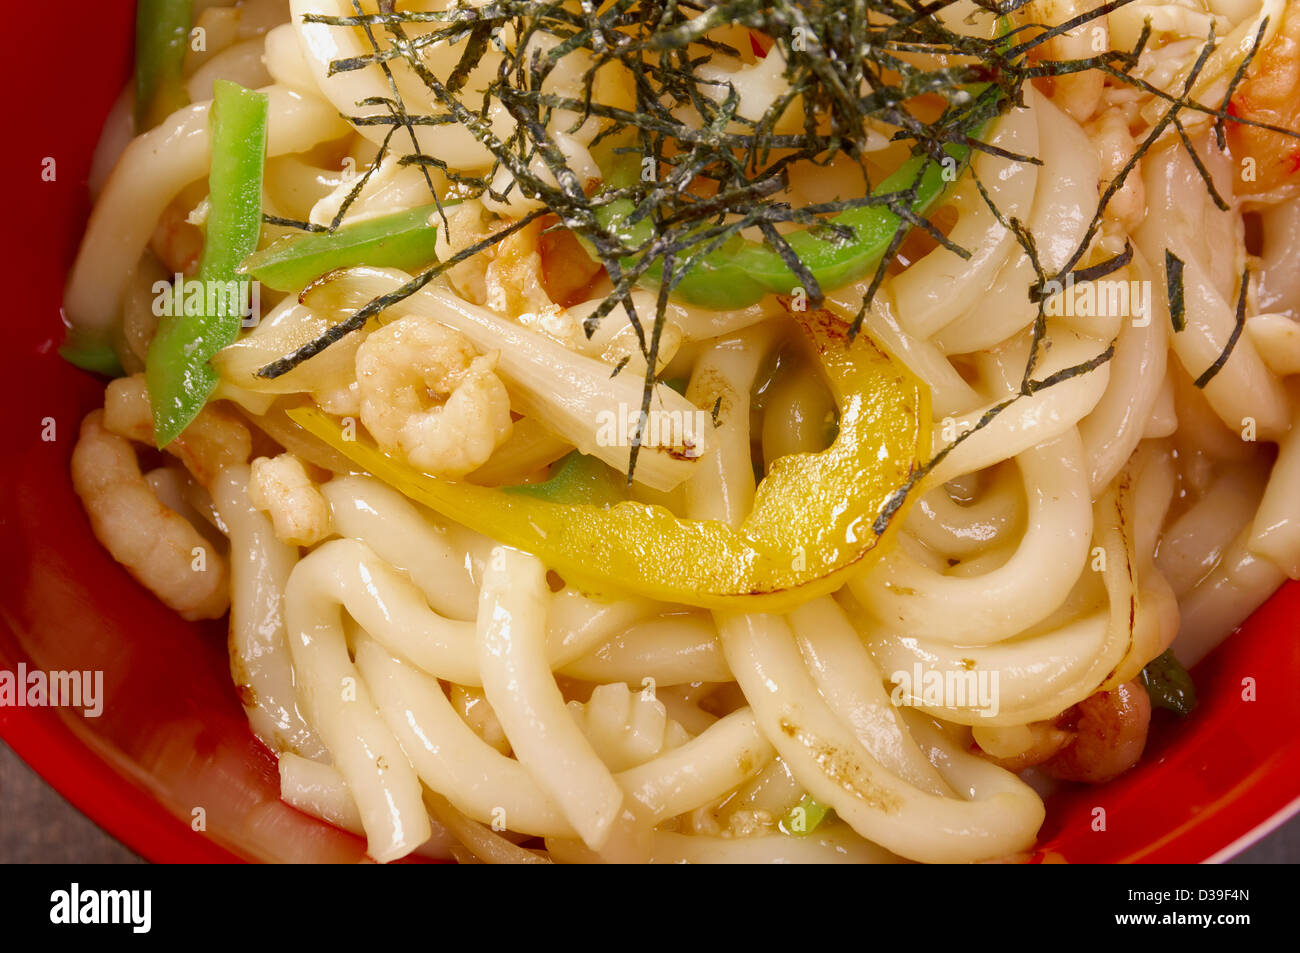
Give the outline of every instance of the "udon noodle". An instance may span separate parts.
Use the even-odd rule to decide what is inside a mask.
[[[524,223],[310,359],[273,379],[257,374],[412,275],[370,262],[284,294],[262,287],[263,316],[212,361],[221,378],[213,402],[158,456],[143,373],[156,322],[156,287],[193,274],[203,242],[213,79],[230,79],[267,95],[263,246],[300,223],[317,231],[419,207],[493,167],[492,156],[462,122],[370,122],[398,92],[412,113],[438,115],[440,106],[400,57],[342,72],[330,65],[384,47],[384,3],[247,0],[231,8],[196,4],[208,44],[186,62],[189,104],[132,138],[125,96],[101,146],[102,181],[65,296],[73,328],[113,339],[123,372],[82,428],[73,477],[101,542],[141,581],[186,618],[229,616],[232,675],[254,734],[278,756],[284,801],[366,839],[370,858],[387,862],[412,853],[488,862],[965,862],[1028,857],[1044,818],[1043,793],[1057,782],[1106,782],[1139,760],[1152,711],[1142,673],[1170,647],[1182,667],[1195,665],[1300,567],[1300,443],[1294,426],[1300,357],[1297,184],[1268,164],[1295,162],[1291,139],[1250,125],[1217,130],[1220,102],[1289,128],[1300,63],[1300,11],[1278,0],[1132,2],[1088,19],[1093,0],[1037,0],[1014,13],[1016,24],[1077,24],[1041,46],[1058,60],[1081,60],[1149,38],[1124,75],[1089,68],[1040,77],[985,131],[987,143],[929,214],[949,243],[914,232],[871,297],[862,332],[919,379],[930,403],[929,469],[894,536],[833,590],[774,611],[601,594],[566,581],[543,557],[498,542],[418,503],[301,425],[301,407],[332,414],[423,471],[484,486],[538,483],[575,447],[627,474],[629,446],[593,437],[607,410],[641,406],[642,376],[682,381],[662,407],[706,419],[688,454],[642,451],[629,481],[631,497],[694,520],[741,526],[771,461],[826,448],[836,407],[797,338],[788,301],[775,296],[721,311],[669,297],[652,357],[624,304],[582,330],[611,289],[601,266],[526,215],[546,208],[498,166],[490,189],[432,216],[443,261],[511,223]],[[786,91],[781,60],[758,41],[710,67],[755,116]],[[575,181],[600,182],[598,123],[569,111],[550,127]],[[862,192],[851,168],[791,168],[782,200],[808,205]],[[871,276],[825,289],[825,308],[850,320],[863,304]],[[943,9],[944,21],[990,36],[1000,20],[964,1]],[[555,94],[578,95],[589,51],[578,49],[547,80]],[[438,41],[419,48],[425,69],[447,81],[464,47]],[[886,169],[902,155],[882,128],[862,153]],[[1042,306],[1025,289],[1064,270],[1072,277]],[[515,119],[496,101],[481,119],[506,137]],[[642,318],[656,312],[651,286],[631,292]],[[1178,96],[1212,105],[1165,119]],[[432,0],[395,5],[404,12],[448,9]],[[365,29],[327,20],[376,13]],[[435,166],[399,162],[411,150],[437,158]]]

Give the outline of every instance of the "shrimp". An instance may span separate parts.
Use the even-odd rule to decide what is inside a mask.
[[[1062,780],[1103,783],[1116,777],[1133,766],[1139,759],[1145,746],[1151,712],[1150,698],[1138,680],[1119,684],[1113,691],[1096,693],[1057,717],[1057,727],[1073,731],[1074,740],[1042,765],[1047,773]]]
[[[978,749],[978,753],[1007,770],[1017,772],[1039,765],[1049,760],[1075,739],[1071,733],[1056,727],[1049,721],[1040,721],[1021,726],[1002,728],[984,728],[977,725],[973,731],[974,740]]]
[[[552,300],[546,281],[546,262],[540,245],[542,224],[539,220],[502,240],[494,250],[494,256],[485,269],[484,280],[487,307],[533,330],[540,332],[572,349],[578,349],[585,336],[577,318]]]
[[[538,220],[500,241],[495,248],[495,254],[485,270],[486,305],[497,313],[508,316],[551,309],[559,310],[553,303],[543,284],[543,270],[539,244],[542,222]]]
[[[1103,94],[1104,76],[1098,69],[1089,69],[1050,77],[1052,99],[1073,118],[1080,123],[1086,122],[1095,112]],[[1086,60],[1109,48],[1109,26],[1107,17],[1102,15],[1041,43],[1041,55],[1055,61]],[[1054,27],[1073,20],[1092,6],[1080,0],[1034,0],[1027,8],[1027,15],[1031,21]]]
[[[285,452],[274,458],[260,457],[252,462],[247,497],[254,508],[267,512],[272,519],[275,535],[283,542],[298,546],[313,545],[328,535],[331,527],[330,509],[325,499],[308,475],[301,461],[294,454]]]
[[[580,317],[569,309],[588,300],[607,283],[603,266],[590,257],[572,232],[566,230],[546,231],[550,218],[536,220],[449,271],[452,286],[463,296],[575,350],[582,351],[589,340]],[[489,232],[481,222],[481,210],[462,211],[464,204],[450,211],[460,211],[459,217],[450,220],[452,240],[438,247],[440,258],[483,237]]]
[[[1131,133],[1128,118],[1123,108],[1112,106],[1103,110],[1087,127],[1098,153],[1101,179],[1098,190],[1103,193],[1131,160],[1136,150],[1136,143]],[[1106,205],[1105,214],[1119,222],[1129,232],[1135,231],[1145,216],[1145,190],[1139,164],[1127,176],[1122,187],[1118,189]]]
[[[208,487],[222,468],[247,461],[251,453],[251,436],[246,426],[234,415],[216,405],[206,405],[184,431],[164,449],[181,460],[200,485]],[[154,436],[152,416],[144,374],[138,374],[111,381],[105,392],[104,427],[113,434],[153,446]]]
[[[328,388],[314,390],[311,395],[312,399],[327,413],[337,416],[355,416],[360,414],[360,403],[359,390],[356,381],[352,381]]]
[[[361,398],[360,417],[382,448],[403,454],[411,463],[435,475],[457,479],[482,465],[512,432],[509,395],[495,371],[497,352],[479,356],[465,336],[432,320],[409,314],[372,333],[357,349],[356,376]]]
[[[197,273],[203,249],[203,231],[193,220],[193,213],[206,194],[206,182],[197,183],[184,191],[169,204],[160,216],[150,241],[150,248],[168,270],[168,275],[181,274],[190,277]]]
[[[448,229],[439,228],[435,251],[439,261],[447,261],[463,250],[489,237],[491,233],[481,202],[469,200],[445,210]],[[483,304],[487,297],[485,279],[486,269],[492,257],[492,248],[470,256],[452,267],[446,273],[448,281],[461,296],[477,304]]]
[[[1300,130],[1300,6],[1288,4],[1283,22],[1277,33],[1257,54],[1245,79],[1234,96],[1229,109],[1233,115],[1291,130]],[[1228,123],[1228,138],[1232,154],[1242,166],[1236,188],[1237,194],[1248,197],[1291,198],[1300,191],[1300,139],[1267,130],[1238,123]]]
[[[592,284],[604,275],[604,266],[592,259],[573,232],[568,230],[558,230],[541,234],[538,239],[540,271],[542,285],[549,299],[566,308],[591,298]]]
[[[160,502],[142,476],[130,441],[105,429],[103,411],[95,410],[84,419],[72,457],[72,477],[75,490],[82,501],[96,537],[137,580],[186,620],[217,618],[226,612],[229,602],[229,576],[226,560],[187,520]]]

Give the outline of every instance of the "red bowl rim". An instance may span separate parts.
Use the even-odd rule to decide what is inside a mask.
[[[0,708],[0,740],[5,741],[24,762],[84,815],[145,860],[161,863],[244,863],[248,857],[191,828],[170,813],[146,788],[115,769],[69,723],[72,717],[50,708]],[[1170,843],[1142,850],[1117,862],[1161,862],[1168,847],[1178,848],[1185,856],[1178,860],[1221,865],[1300,814],[1300,794],[1261,817],[1273,790],[1255,788],[1256,796],[1245,793],[1228,801],[1214,818],[1189,822]],[[1225,843],[1223,832],[1236,830],[1235,836]]]

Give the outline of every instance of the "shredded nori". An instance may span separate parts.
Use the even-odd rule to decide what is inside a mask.
[[[1094,280],[1128,264],[1133,249],[1094,266],[1078,267],[1092,249],[1107,207],[1142,158],[1172,127],[1217,205],[1225,206],[1179,115],[1184,110],[1211,115],[1220,148],[1227,121],[1294,135],[1292,131],[1232,114],[1231,97],[1264,38],[1265,20],[1219,105],[1195,102],[1190,94],[1217,42],[1212,28],[1178,95],[1130,74],[1151,37],[1149,21],[1131,50],[1108,50],[1084,59],[1055,60],[1039,55],[1043,42],[1130,3],[1113,0],[1053,28],[1024,23],[990,38],[959,35],[939,20],[956,0],[617,0],[604,6],[560,0],[498,0],[428,12],[399,12],[393,0],[380,0],[377,13],[367,13],[353,0],[354,16],[306,15],[307,21],[366,33],[370,52],[331,63],[331,73],[379,67],[392,93],[355,104],[382,113],[344,117],[356,124],[389,126],[375,160],[355,184],[328,229],[336,229],[401,131],[412,148],[397,161],[422,168],[437,201],[429,167],[436,168],[466,197],[508,198],[513,189],[536,201],[583,240],[608,273],[613,289],[583,325],[588,336],[615,307],[625,307],[647,364],[642,410],[647,410],[657,375],[657,353],[669,295],[693,265],[747,229],[756,229],[802,283],[813,307],[825,292],[777,228],[799,224],[835,240],[854,241],[852,231],[830,222],[839,212],[866,205],[883,204],[898,216],[897,228],[870,281],[851,331],[856,334],[902,241],[917,227],[960,256],[970,255],[913,208],[918,183],[889,195],[873,195],[863,144],[883,127],[916,154],[941,163],[952,143],[1022,162],[1040,161],[995,148],[978,137],[989,121],[1023,102],[1025,83],[1094,69],[1166,103],[1168,107],[1104,191],[1084,237],[1056,275],[1045,272],[1027,227],[1003,215],[969,165],[982,199],[1025,249],[1037,276],[1028,296],[1039,304],[1020,392],[990,410],[959,442],[984,426],[1013,401],[1093,369],[1111,357],[1114,344],[1093,359],[1040,379],[1034,377],[1047,326],[1042,290],[1051,282]],[[785,59],[787,90],[757,119],[740,116],[737,90],[701,75],[703,66],[739,52],[709,33],[728,25],[739,25],[772,41]],[[653,181],[602,189],[578,178],[548,127],[559,109],[600,125],[591,149],[609,153],[602,165],[627,157],[652,160]],[[442,274],[455,263],[499,241],[543,213],[535,212],[377,299],[306,346],[258,371],[267,378],[285,373]],[[774,199],[798,162],[823,166],[846,155],[861,168],[861,196],[799,207]],[[462,175],[420,149],[415,127],[452,124],[465,128],[492,155],[492,166],[480,176]],[[635,110],[618,108],[593,98],[597,72],[615,60],[629,73],[635,88]],[[543,86],[565,53],[583,49],[590,57],[580,96],[558,96]],[[437,109],[433,115],[412,112],[402,98],[390,64],[400,59],[424,85]],[[442,80],[427,67],[421,51],[439,42],[462,46],[455,68]],[[630,293],[657,268],[659,291],[648,334]],[[626,224],[649,220],[653,225],[640,240],[607,224],[610,204],[627,200],[635,206]],[[952,450],[951,445],[915,473],[875,521],[879,533],[915,482]],[[490,49],[503,54],[495,76],[472,92],[468,79]],[[1029,0],[974,0],[979,7],[1001,17],[1020,10]],[[504,140],[494,133],[488,113],[503,107],[515,123]],[[923,119],[914,106],[922,95],[943,101],[937,118]],[[775,131],[796,106],[803,111],[802,129]],[[1202,377],[1207,383],[1227,359],[1240,331],[1241,320],[1227,349]],[[513,177],[504,194],[491,187],[502,168]],[[276,219],[274,223],[316,231],[321,227]],[[630,455],[633,467],[642,436],[638,426]],[[413,37],[405,28],[416,24],[433,29]]]
[[[264,224],[285,227],[301,231],[318,233],[330,231],[327,227],[304,221],[272,215],[264,213],[262,217]]]
[[[1185,314],[1185,298],[1183,278],[1185,262],[1166,248],[1165,253],[1165,266],[1167,289],[1167,294],[1172,325],[1175,332],[1182,332],[1186,327]]]
[[[1236,305],[1234,327],[1224,348],[1213,363],[1193,382],[1197,388],[1204,388],[1219,372],[1226,363],[1235,348],[1244,327],[1246,312],[1247,298],[1250,276],[1250,272],[1247,267],[1242,276],[1240,290]]]

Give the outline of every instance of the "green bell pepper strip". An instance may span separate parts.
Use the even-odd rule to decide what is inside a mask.
[[[437,227],[429,222],[433,205],[341,228],[331,234],[309,234],[285,240],[253,255],[241,269],[276,290],[293,291],[333,269],[364,264],[410,269],[433,259]],[[792,294],[801,281],[775,250],[737,235],[693,265],[672,292],[675,299],[715,311],[747,307],[769,294]],[[871,273],[887,250],[902,219],[886,204],[853,207],[830,220],[829,225],[850,229],[855,239],[822,238],[807,229],[784,236],[795,254],[826,291],[841,287]],[[913,156],[876,187],[872,194],[881,197],[917,188],[911,209],[919,216],[931,208],[954,178],[943,166],[926,156]],[[600,207],[596,216],[604,227],[617,231],[628,245],[642,245],[652,238],[653,224],[647,217],[631,225],[624,224],[637,206],[631,199],[621,199]],[[610,151],[608,185],[615,189],[635,183],[640,166],[626,155]],[[958,166],[968,159],[972,148],[963,144],[947,144],[943,150]],[[662,262],[656,262],[642,276],[642,282],[653,286],[662,280]]]
[[[1194,684],[1190,675],[1177,660],[1170,649],[1148,663],[1141,672],[1141,679],[1153,704],[1182,716],[1189,714],[1197,706],[1197,698]]]
[[[241,326],[243,290],[248,284],[237,272],[238,267],[257,246],[262,222],[262,181],[266,147],[268,104],[267,97],[228,81],[216,81],[211,116],[211,163],[209,177],[209,213],[198,278],[205,292],[203,314],[164,315],[146,358],[146,378],[153,412],[156,444],[161,448],[177,437],[201,410],[220,378],[209,359],[237,338]]]
[[[845,316],[825,311],[791,312],[815,349],[839,409],[840,427],[836,440],[823,452],[788,455],[776,461],[758,488],[751,513],[737,529],[715,520],[683,520],[664,507],[630,500],[605,505],[557,503],[536,493],[477,486],[436,478],[381,450],[362,431],[350,435],[332,418],[312,407],[288,410],[290,418],[361,467],[410,498],[500,542],[532,553],[582,591],[611,596],[632,593],[705,608],[781,612],[841,586],[845,576],[882,551],[918,490],[909,490],[917,461],[930,453],[928,389],[862,333],[849,343]]]
[[[789,836],[804,836],[813,832],[827,817],[833,811],[830,807],[805,794],[796,806],[789,811],[778,823],[778,829]]]
[[[712,310],[730,310],[750,306],[769,294],[791,295],[802,282],[773,248],[736,235],[694,264],[671,292],[676,300]],[[809,228],[783,236],[824,292],[835,289],[860,279],[875,268],[888,248],[902,219],[886,204],[852,207],[829,220],[828,224],[852,230],[855,239],[820,238]],[[903,192],[916,185],[916,196],[910,207],[916,214],[924,214],[943,193],[952,176],[943,167],[926,156],[912,156],[872,191],[877,197]],[[623,224],[637,206],[631,199],[620,199],[600,208],[598,218],[607,229],[616,230],[627,244],[641,245],[651,238],[653,223],[646,217],[627,227]],[[636,167],[623,156],[615,164],[608,183],[615,189],[633,184]],[[958,164],[964,162],[971,151],[969,145],[949,144],[943,149]],[[642,282],[653,285],[662,280],[662,262],[657,261],[642,275]],[[627,258],[624,266],[631,267],[636,260]]]
[[[124,374],[118,354],[112,346],[89,337],[75,328],[70,328],[64,344],[60,346],[59,353],[62,358],[77,367],[89,371],[111,377],[118,377]]]
[[[333,270],[361,265],[398,268],[409,272],[436,260],[437,235],[436,204],[429,205],[341,227],[333,232],[308,233],[285,238],[249,256],[239,268],[239,273],[251,276],[266,286],[284,292],[297,291],[319,277]],[[459,203],[448,201],[441,203],[445,209]]]
[[[190,101],[185,89],[183,71],[191,24],[191,0],[138,0],[135,36],[135,97],[134,112],[135,130],[138,135],[159,124],[174,111],[187,105]]]
[[[557,503],[605,506],[613,505],[626,499],[625,482],[614,470],[598,458],[573,451],[559,461],[545,482],[501,487],[505,491]]]

